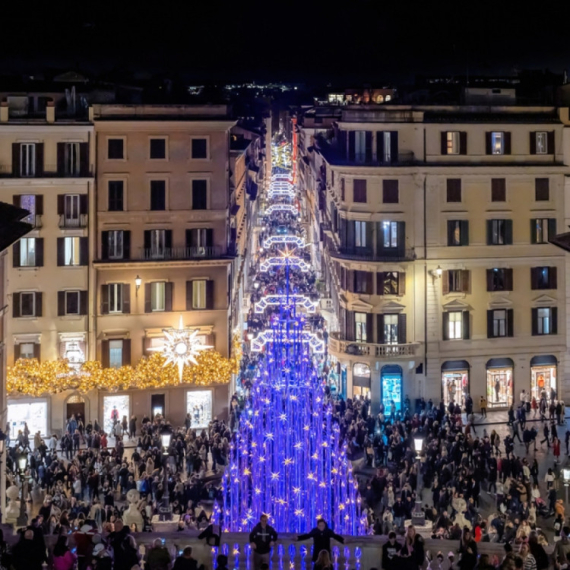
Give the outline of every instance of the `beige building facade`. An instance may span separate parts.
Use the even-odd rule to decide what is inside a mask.
[[[568,110],[539,107],[411,107],[347,106],[325,135],[315,136],[299,158],[304,190],[313,194],[312,224],[320,233],[325,254],[322,267],[335,318],[330,318],[329,352],[336,362],[338,390],[346,396],[368,395],[377,409],[380,403],[401,405],[408,396],[413,407],[416,398],[461,402],[469,393],[477,406],[482,395],[487,399],[489,409],[504,409],[519,400],[522,390],[534,396],[552,389],[563,397],[568,387],[567,352],[566,254],[547,241],[566,225],[566,197]]]
[[[24,116],[10,108],[9,102],[5,99],[0,107],[0,199],[31,212],[27,220],[33,227],[32,231],[13,245],[4,260],[4,285],[9,307],[9,314],[4,326],[6,362],[10,367],[18,358],[36,358],[41,361],[65,358],[79,364],[89,358],[95,345],[92,333],[94,325],[88,292],[93,273],[89,265],[93,253],[89,225],[93,223],[94,199],[94,126],[88,121],[56,115],[53,101],[48,101],[41,115]],[[61,421],[69,394],[35,399],[8,395],[7,418],[13,438],[26,420],[32,432],[47,432]]]
[[[164,329],[178,328],[180,322],[199,331],[203,344],[211,346],[225,357],[230,355],[231,325],[229,317],[234,245],[232,241],[229,173],[230,161],[230,130],[234,125],[225,106],[174,106],[164,107],[94,106],[92,111],[97,137],[97,251],[94,265],[96,273],[96,354],[104,367],[135,366],[140,359],[163,345]],[[228,403],[228,385],[198,387],[189,386],[101,395],[98,402],[98,416],[106,422],[115,406],[121,416],[135,414],[139,419],[144,415],[165,414],[175,423],[182,423],[189,412],[195,426],[206,426],[213,417],[226,415]]]

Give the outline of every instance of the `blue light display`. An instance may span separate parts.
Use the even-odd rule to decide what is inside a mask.
[[[305,272],[310,266],[300,257],[285,251],[283,256],[273,256],[261,263],[261,271],[285,270],[286,290],[277,299],[274,293],[266,303],[257,302],[256,311],[280,301],[278,312],[273,315],[268,328],[252,340],[252,350],[263,350],[251,389],[251,396],[241,416],[238,430],[230,446],[229,464],[223,477],[223,504],[216,509],[225,531],[242,532],[250,531],[263,513],[267,514],[271,525],[281,532],[306,532],[316,525],[317,519],[324,518],[336,532],[347,535],[361,535],[367,533],[367,519],[362,512],[357,483],[347,456],[347,443],[340,440],[340,430],[325,394],[324,385],[319,377],[316,355],[324,350],[325,344],[318,334],[310,331],[305,316],[296,312],[298,294],[290,300],[289,272]]]

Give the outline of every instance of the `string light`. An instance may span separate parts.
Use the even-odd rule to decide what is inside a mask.
[[[114,392],[130,389],[145,389],[179,385],[182,380],[183,384],[203,386],[218,384],[229,384],[232,374],[237,374],[242,354],[241,343],[238,335],[234,335],[232,342],[232,353],[230,358],[223,357],[219,352],[213,350],[201,351],[195,358],[197,364],[184,366],[181,380],[176,364],[166,364],[166,358],[161,354],[157,353],[141,358],[136,367],[124,366],[117,368],[103,368],[99,361],[86,361],[78,372],[66,360],[46,361],[40,363],[37,359],[18,359],[13,367],[8,367],[6,384],[8,393],[17,393],[36,397],[49,393],[54,394],[69,390],[75,390],[81,393],[86,393],[92,390],[102,390]]]

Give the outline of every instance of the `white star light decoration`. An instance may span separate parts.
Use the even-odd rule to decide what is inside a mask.
[[[174,328],[163,329],[165,337],[163,346],[149,349],[155,351],[161,351],[166,359],[164,366],[172,363],[178,366],[180,382],[182,382],[184,366],[189,363],[198,364],[196,358],[201,351],[213,348],[212,346],[203,345],[198,338],[199,330],[183,326],[183,321],[181,315],[178,329]]]

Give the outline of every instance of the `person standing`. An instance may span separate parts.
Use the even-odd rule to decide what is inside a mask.
[[[197,561],[192,556],[192,547],[186,547],[183,551],[181,556],[177,558],[174,565],[173,570],[197,570]]]
[[[254,554],[254,570],[260,570],[262,564],[269,564],[270,560],[270,552],[278,537],[277,533],[274,528],[268,525],[268,517],[264,513],[260,518],[259,523],[251,530],[249,537],[249,541]]]
[[[331,529],[328,526],[325,520],[321,519],[317,522],[317,527],[312,529],[309,533],[302,534],[297,537],[297,541],[303,541],[312,538],[313,540],[313,562],[316,562],[319,554],[322,550],[326,550],[331,555],[331,539],[334,539],[341,543],[344,543],[344,538],[336,533]]]
[[[459,550],[460,557],[459,566],[460,570],[473,570],[477,562],[477,543],[473,539],[470,531],[465,527],[460,543]]]
[[[482,419],[483,417],[486,418],[487,416],[487,401],[485,397],[483,396],[481,396],[480,401],[480,405],[481,415]]]
[[[393,531],[391,531],[388,536],[388,541],[383,545],[382,550],[382,570],[395,570],[398,564],[398,555],[402,547],[396,540],[396,533]]]

